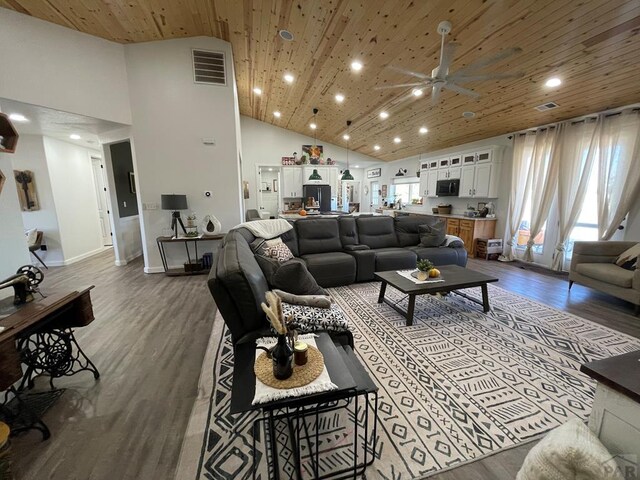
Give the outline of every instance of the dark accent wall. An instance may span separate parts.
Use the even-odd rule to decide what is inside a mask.
[[[116,194],[118,202],[119,212],[120,218],[137,215],[139,214],[136,196],[131,190],[129,173],[134,171],[130,141],[126,141],[110,145],[110,150],[114,175]]]

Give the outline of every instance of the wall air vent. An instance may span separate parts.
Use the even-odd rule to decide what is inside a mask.
[[[541,112],[556,108],[559,106],[557,103],[553,102],[549,102],[535,107],[535,109]]]
[[[192,49],[193,58],[194,82],[201,84],[226,85],[225,54],[221,52],[208,51]]]

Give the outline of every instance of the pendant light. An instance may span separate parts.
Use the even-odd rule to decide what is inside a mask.
[[[314,151],[317,146],[316,134],[317,128],[317,118],[318,108],[313,108],[312,112],[313,112],[314,117],[312,118],[314,119],[313,123],[316,127],[314,129]],[[312,174],[309,176],[308,180],[316,180],[314,181],[322,180],[322,178],[317,169],[313,169]]]
[[[342,181],[352,181],[355,179],[352,175],[349,170],[349,148],[350,130],[350,126],[352,122],[349,120],[345,123],[347,123],[347,140],[346,153],[347,167],[343,174],[341,178]]]

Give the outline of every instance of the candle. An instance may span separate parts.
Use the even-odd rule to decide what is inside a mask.
[[[294,354],[295,364],[299,366],[306,365],[308,358],[308,344],[299,341],[294,344]]]

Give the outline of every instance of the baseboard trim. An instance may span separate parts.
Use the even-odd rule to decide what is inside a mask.
[[[55,267],[66,266],[73,264],[97,254],[104,252],[105,250],[112,249],[112,246],[104,246],[95,250],[67,259],[60,261],[47,261],[45,257],[46,266],[51,266]]]
[[[163,273],[164,273],[164,268],[162,267],[144,267],[144,273],[150,274]]]

